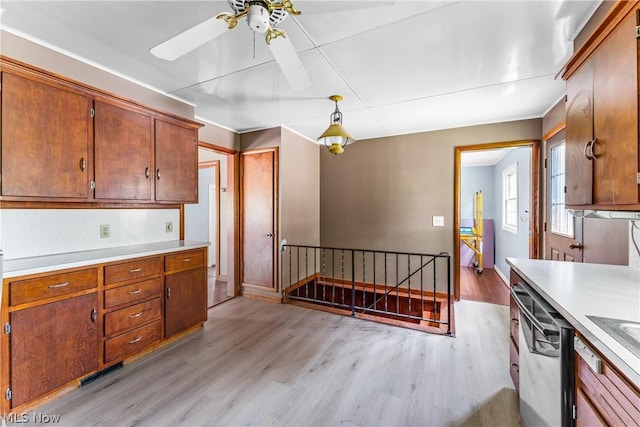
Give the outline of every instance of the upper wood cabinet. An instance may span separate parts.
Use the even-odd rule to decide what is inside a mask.
[[[156,170],[155,177],[156,181],[155,192],[156,202],[173,202],[194,203],[198,201],[197,187],[198,179],[198,170],[197,155],[198,149],[197,128],[162,120],[155,120],[155,152]]]
[[[26,197],[31,198],[88,199],[90,192],[90,182],[89,171],[92,163],[91,144],[89,129],[91,104],[88,96],[72,88],[43,81],[37,81],[3,71],[2,76],[2,108],[1,155],[2,163],[1,176],[2,196]]]
[[[152,200],[154,157],[152,118],[150,114],[142,112],[120,104],[105,102],[96,100],[94,104],[95,112],[94,122],[95,164],[95,199],[138,200],[148,201]]]
[[[71,202],[121,204],[176,204],[197,202],[197,173],[198,123],[148,108],[101,91],[0,56],[2,70],[1,103],[1,154],[0,187],[3,201],[16,202]]]
[[[638,92],[639,40],[636,34],[639,23],[639,7],[637,1],[617,3],[595,33],[570,61],[563,76],[567,81],[567,114],[566,118],[567,152],[566,199],[568,205],[579,208],[621,210],[640,210],[640,157]]]

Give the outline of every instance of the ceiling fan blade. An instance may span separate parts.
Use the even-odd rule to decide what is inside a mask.
[[[289,39],[285,36],[279,36],[272,39],[268,45],[275,59],[292,88],[296,91],[301,91],[311,87],[312,82],[298,55]]]
[[[194,26],[156,46],[150,49],[150,53],[161,59],[172,61],[201,46],[211,40],[221,35],[227,31],[229,27],[225,20],[212,17]]]

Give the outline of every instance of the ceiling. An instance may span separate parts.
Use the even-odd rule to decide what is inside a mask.
[[[555,77],[572,53],[573,39],[600,1],[555,0],[551,1],[382,1],[294,0],[302,15],[288,17],[278,26],[286,31],[313,83],[310,88],[297,93],[290,87],[259,33],[254,35],[243,19],[234,29],[174,61],[160,60],[149,53],[150,48],[217,14],[231,11],[227,1],[2,1],[1,28],[81,58],[195,105],[196,118],[240,133],[282,125],[314,141],[329,124],[329,116],[335,105],[327,97],[338,93],[345,98],[340,104],[345,128],[358,140],[464,126],[540,117],[564,94],[564,83]]]

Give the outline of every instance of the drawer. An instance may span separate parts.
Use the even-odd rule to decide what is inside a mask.
[[[121,305],[143,300],[157,296],[162,294],[162,282],[160,278],[155,278],[107,290],[104,293],[104,308],[107,309]]]
[[[196,250],[190,250],[172,254],[165,256],[165,271],[181,270],[194,267],[203,266],[205,263],[205,249],[198,249]]]
[[[161,317],[161,299],[157,298],[152,300],[138,304],[109,313],[105,315],[105,336],[110,336],[129,329],[148,323]]]
[[[519,353],[517,348],[513,340],[510,340],[510,374],[515,387],[516,391],[519,392]]]
[[[43,299],[72,293],[97,287],[97,268],[58,274],[32,279],[10,282],[9,301],[9,305],[16,305],[35,301]]]
[[[135,354],[142,350],[147,346],[160,340],[161,336],[161,320],[157,321],[141,327],[132,331],[107,340],[105,341],[104,354],[105,363],[120,361],[127,357]]]
[[[135,260],[119,264],[106,266],[104,269],[104,281],[105,285],[143,277],[158,275],[161,273],[161,257],[156,258]]]

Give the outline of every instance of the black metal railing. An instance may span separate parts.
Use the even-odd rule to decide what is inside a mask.
[[[296,245],[281,245],[281,278],[283,298],[307,302],[350,311],[354,317],[360,313],[418,323],[425,322],[429,325],[446,330],[446,335],[452,335],[451,324],[451,257],[449,253],[430,254]]]

